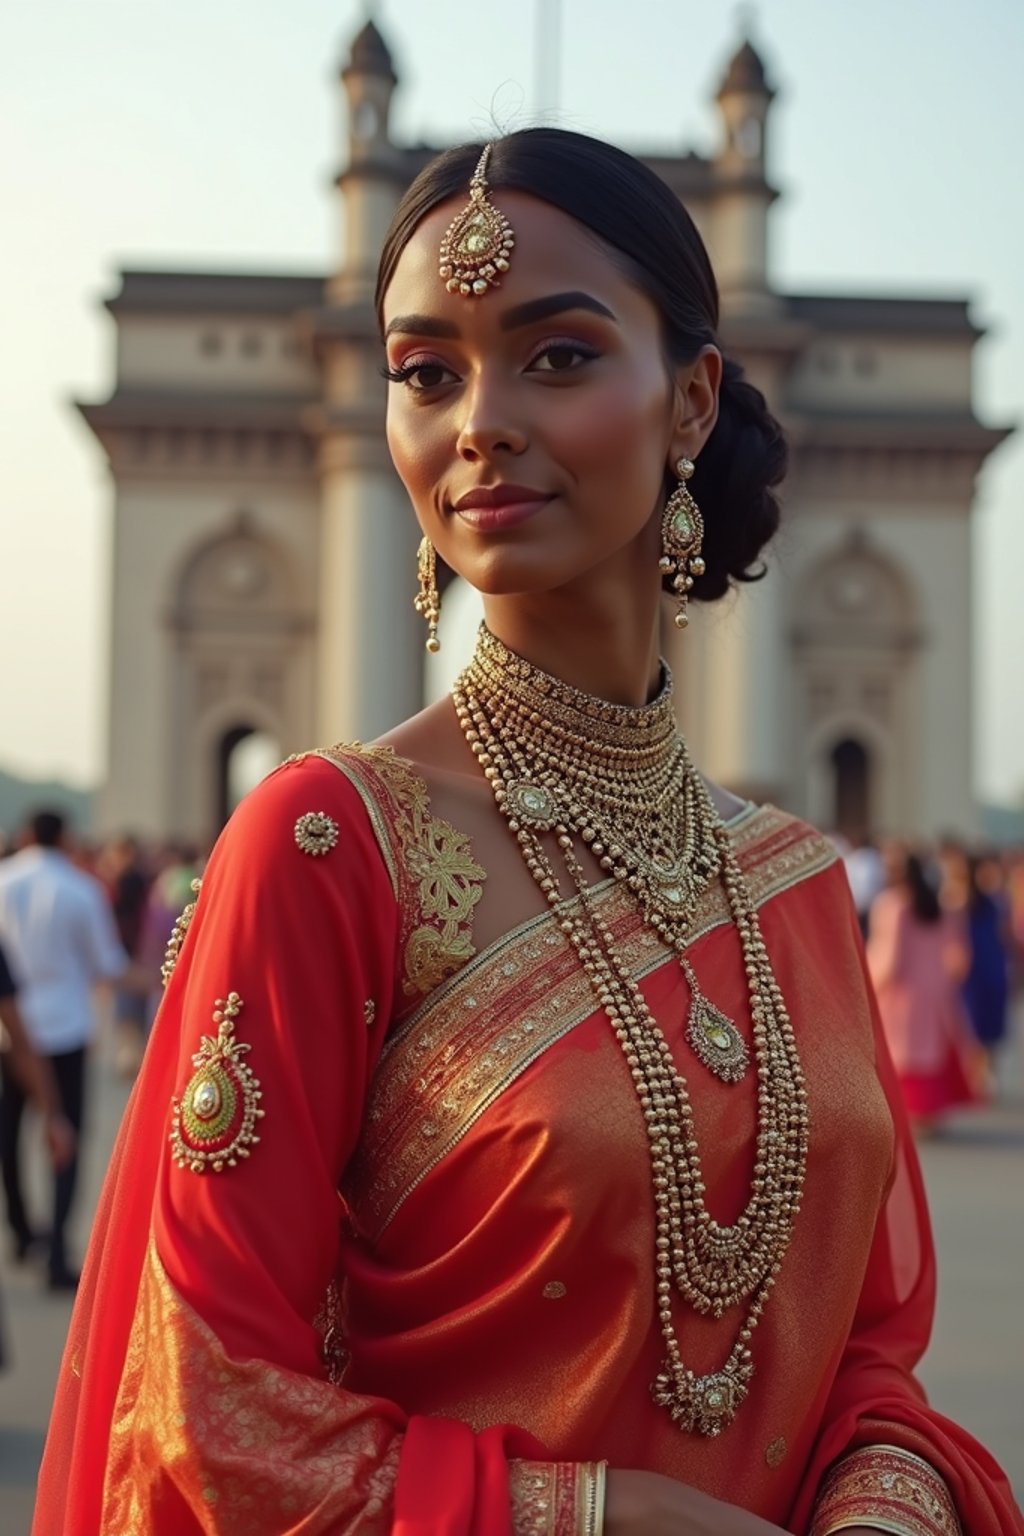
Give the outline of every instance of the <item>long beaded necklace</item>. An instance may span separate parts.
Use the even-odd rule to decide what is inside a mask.
[[[651,1388],[654,1399],[684,1431],[715,1436],[731,1423],[748,1391],[754,1368],[749,1345],[781,1265],[800,1203],[808,1145],[807,1096],[791,1023],[769,960],[754,907],[728,835],[673,723],[671,674],[653,703],[635,710],[589,696],[532,666],[481,626],[475,656],[451,690],[459,722],[529,869],[576,952],[625,1056],[646,1123],[654,1190],[656,1299],[666,1358]],[[702,998],[683,948],[700,892],[719,877],[740,939],[748,985],[757,1083],[756,1155],[750,1198],[733,1226],[721,1226],[709,1213],[688,1087],[628,965],[618,955],[577,852],[577,838],[634,894],[647,921],[676,949],[696,1000],[710,1011],[707,1029],[695,1028],[692,1005],[687,1035],[701,1059],[717,1014],[720,1034],[737,1033],[735,1026]],[[745,1303],[744,1319],[721,1369],[700,1375],[683,1362],[673,1320],[673,1294],[715,1319]],[[552,837],[579,901],[565,905],[546,838]]]

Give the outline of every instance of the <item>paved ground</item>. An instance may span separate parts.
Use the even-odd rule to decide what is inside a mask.
[[[985,1442],[1009,1471],[1019,1495],[1024,1494],[1024,1314],[1021,1303],[1024,1272],[1024,1075],[1019,1057],[1008,1062],[1002,1106],[956,1122],[922,1150],[940,1261],[939,1306],[934,1338],[921,1372],[933,1402]],[[4,1536],[28,1536],[35,1480],[70,1304],[44,1293],[35,1274],[0,1262],[10,1369],[0,1379],[0,1530]],[[93,1134],[87,1152],[83,1209],[78,1237],[80,1245],[127,1091],[102,1058],[94,1071]],[[45,1180],[41,1157],[34,1168],[40,1210],[44,1209]]]

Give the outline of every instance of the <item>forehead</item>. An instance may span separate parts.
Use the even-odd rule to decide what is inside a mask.
[[[503,308],[555,293],[584,290],[622,317],[645,310],[655,319],[654,307],[626,276],[612,254],[593,233],[554,206],[524,193],[495,191],[491,200],[508,220],[517,239],[508,270],[499,287],[476,299],[449,293],[439,274],[441,242],[452,219],[467,203],[469,194],[445,201],[422,220],[403,249],[385,294],[383,306],[385,327],[394,316],[414,313],[452,320],[465,330],[468,323],[490,326]]]

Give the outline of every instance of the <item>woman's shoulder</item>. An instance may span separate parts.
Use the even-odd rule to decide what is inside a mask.
[[[744,801],[724,823],[740,863],[744,870],[771,869],[781,876],[795,876],[820,872],[837,866],[842,869],[841,855],[835,844],[816,827],[799,816],[767,802]]]
[[[284,877],[290,868],[311,867],[295,856],[302,855],[323,870],[352,872],[354,865],[383,863],[393,887],[398,887],[394,867],[395,849],[402,836],[396,824],[413,818],[415,809],[425,803],[426,789],[410,765],[390,749],[355,742],[310,749],[288,757],[240,801],[222,832],[214,852],[221,862],[241,857],[250,876]]]
[[[398,916],[402,962],[402,991],[409,997],[423,995],[472,954],[472,915],[481,895],[486,874],[475,858],[468,835],[433,812],[429,786],[419,766],[387,742],[368,744],[353,742],[319,748],[290,757],[247,796],[230,821],[226,835],[247,850],[255,844],[261,847],[265,874],[275,877],[287,862],[296,878],[296,846],[320,870],[357,892],[381,871],[386,877]]]

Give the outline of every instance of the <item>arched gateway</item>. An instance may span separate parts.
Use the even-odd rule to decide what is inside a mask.
[[[108,401],[81,407],[109,457],[116,489],[111,667],[110,778],[100,808],[101,829],[130,825],[152,835],[209,836],[230,802],[222,757],[232,731],[262,732],[286,753],[317,743],[374,737],[425,701],[421,626],[412,611],[417,529],[386,452],[373,282],[382,236],[404,187],[435,151],[394,142],[389,116],[397,78],[388,46],[372,21],[354,39],[340,75],[350,120],[338,183],[344,238],[331,271],[316,275],[129,270],[107,307],[118,329],[116,390]],[[865,805],[877,829],[971,828],[970,516],[977,470],[1006,433],[982,426],[973,413],[970,357],[979,333],[964,301],[790,294],[779,290],[771,265],[771,86],[758,53],[745,42],[727,66],[714,102],[720,141],[713,155],[655,153],[644,157],[684,201],[707,242],[722,291],[721,337],[786,423],[793,444],[784,533],[768,581],[713,614],[701,614],[673,654],[684,722],[702,766],[723,784],[830,822]],[[914,590],[916,618],[885,597],[885,564]],[[871,545],[867,564],[852,557],[851,536]],[[845,742],[859,743],[867,759],[859,768]]]

